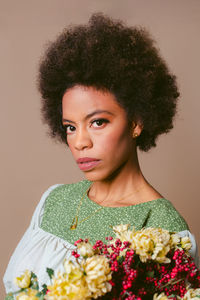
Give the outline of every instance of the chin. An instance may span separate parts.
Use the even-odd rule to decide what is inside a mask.
[[[85,179],[86,179],[90,181],[100,181],[104,180],[105,177],[103,176],[99,176],[101,175],[96,173],[95,175],[95,172],[86,172],[84,173]]]
[[[99,171],[95,170],[90,170],[92,171],[84,172],[84,174],[85,178],[90,181],[108,181],[113,179],[113,177],[115,177],[118,172],[118,170],[116,170],[112,172],[105,172],[104,170],[104,172],[97,170]]]

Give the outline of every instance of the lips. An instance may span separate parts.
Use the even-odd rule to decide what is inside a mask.
[[[100,160],[93,158],[83,157],[85,158],[79,158],[77,161],[77,163],[80,169],[84,171],[93,169],[94,167],[100,163]]]
[[[79,158],[77,161],[77,163],[84,163],[94,161],[99,161],[99,160],[95,158],[83,157],[84,158]]]

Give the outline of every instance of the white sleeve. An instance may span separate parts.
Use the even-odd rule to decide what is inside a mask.
[[[49,278],[46,272],[47,267],[51,268],[57,272],[59,268],[59,270],[63,271],[63,267],[62,263],[64,259],[71,256],[71,252],[75,247],[71,244],[64,240],[52,234],[45,231],[40,228],[41,223],[44,209],[45,201],[50,192],[59,185],[54,185],[47,190],[42,196],[41,200],[37,206],[32,218],[30,225],[19,243],[10,259],[10,260],[3,279],[7,294],[8,293],[17,291],[18,287],[14,283],[14,279],[21,274],[27,269],[34,272],[38,277],[40,285],[44,283],[49,284]],[[192,248],[190,252],[191,255],[194,259],[197,266],[199,265],[198,256],[198,252],[196,242],[194,236],[187,230],[177,233],[181,236],[188,236],[192,243]]]
[[[196,241],[194,235],[189,232],[191,231],[185,230],[177,233],[182,237],[186,236],[189,237],[192,244],[192,247],[189,252],[190,252],[190,254],[194,259],[196,266],[199,267],[199,261],[198,250]]]
[[[42,196],[41,200],[37,206],[32,218],[30,225],[19,243],[11,257],[8,265],[3,279],[6,290],[7,293],[12,292],[19,290],[19,289],[14,283],[14,278],[21,275],[26,269],[34,272],[38,276],[38,280],[41,286],[44,282],[45,283],[49,284],[49,278],[46,272],[47,267],[51,268],[57,271],[58,269],[62,271],[63,267],[62,263],[65,257],[69,257],[74,246],[66,241],[56,236],[41,229],[40,226],[44,209],[45,200],[51,191],[59,185],[54,185],[49,188]]]

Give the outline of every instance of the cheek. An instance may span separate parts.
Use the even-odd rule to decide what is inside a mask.
[[[66,139],[68,146],[69,149],[72,153],[72,155],[74,151],[73,142],[74,141],[70,140],[71,139],[66,137]]]
[[[126,153],[129,153],[131,148],[132,143],[132,139],[130,135],[128,134],[128,130],[121,131],[119,129],[109,134],[100,136],[96,145],[97,146],[99,151],[106,153],[106,156],[112,155],[110,156],[114,157],[118,157],[123,154],[124,155],[126,155]],[[98,143],[98,147],[97,145]]]

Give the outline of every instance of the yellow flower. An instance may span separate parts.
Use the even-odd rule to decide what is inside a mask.
[[[174,235],[171,241],[170,233],[166,230],[159,228],[146,228],[137,231],[133,228],[132,230],[128,230],[129,224],[125,225],[121,225],[112,227],[116,233],[116,238],[119,238],[122,242],[126,241],[130,242],[130,247],[139,255],[142,262],[146,262],[149,258],[157,261],[160,263],[169,263],[170,259],[166,257],[166,256],[170,249],[172,243],[178,243],[178,237]],[[110,243],[114,244],[116,240],[114,240]]]
[[[189,237],[185,237],[181,238],[181,247],[187,251],[191,249],[192,245],[190,241]]]
[[[80,267],[80,265],[69,260],[65,260],[64,262],[64,266],[66,273],[65,272],[66,276],[66,279],[69,281],[73,282],[79,280],[82,276],[83,278],[83,272]]]
[[[167,257],[166,256],[168,253],[170,249],[169,245],[165,246],[164,246],[161,244],[157,244],[153,254],[152,257],[153,260],[155,260],[160,263],[169,263],[172,261]]]
[[[151,241],[152,241],[154,245],[150,250],[149,253],[150,251],[149,255],[151,255],[151,259],[158,261],[160,263],[169,263],[170,261],[170,259],[166,257],[166,256],[170,249],[170,235],[168,231],[160,228],[146,228],[141,231],[141,234],[146,234]]]
[[[87,287],[83,274],[77,267],[73,267],[71,262],[67,268],[67,273],[62,274],[59,271],[57,277],[54,277],[53,280],[52,285],[47,286],[48,290],[48,294],[45,296],[45,300],[82,300],[87,299],[89,293]]]
[[[38,292],[37,290],[29,289],[25,292],[23,292],[16,296],[16,300],[38,300],[38,296],[37,298],[36,295]]]
[[[137,234],[133,239],[131,244],[131,248],[133,248],[138,255],[139,255],[142,262],[146,262],[148,260],[146,259],[151,259],[151,256],[154,250],[154,243],[152,239],[148,237],[148,235],[141,233],[139,234]]]
[[[131,224],[122,224],[114,226],[113,225],[113,230],[117,233],[121,234],[121,233],[125,232],[129,229],[130,225]]]
[[[166,293],[163,293],[159,295],[158,294],[154,294],[153,300],[166,300],[171,299],[173,298],[169,298],[164,294]],[[182,300],[184,299],[179,296],[176,296],[176,300],[181,300],[182,298]]]
[[[193,288],[189,289],[188,289],[187,293],[184,295],[183,300],[188,300],[192,299],[195,300],[199,300],[200,294],[200,288],[196,289],[191,289]]]
[[[153,300],[167,300],[172,298],[168,298],[165,293],[161,293],[160,295],[156,294],[154,294]],[[183,300],[183,298],[182,298],[178,296],[176,296],[176,300],[181,300],[182,299]]]
[[[85,243],[87,242],[81,242],[77,244],[77,247],[81,256],[86,257],[90,257],[94,255],[94,251],[92,246],[89,242]]]
[[[168,300],[168,297],[164,294],[166,293],[163,293],[159,295],[158,294],[154,294],[153,300]]]
[[[106,257],[99,255],[95,255],[91,257],[82,262],[82,265],[85,271],[86,275],[85,279],[87,283],[90,294],[91,297],[96,299],[97,297],[101,296],[110,291],[112,287],[110,283],[107,281],[111,280],[112,276],[111,275],[111,271],[108,260]]]
[[[178,296],[176,296],[176,299],[179,300],[199,300],[200,293],[200,289],[188,289],[187,293],[185,294],[183,298],[182,298]],[[168,298],[165,294],[166,293],[163,293],[159,295],[157,294],[154,295],[153,300],[167,300],[172,298]]]
[[[28,270],[26,270],[22,276],[14,278],[16,279],[14,280],[16,285],[21,288],[28,288],[30,286],[31,278],[31,272]]]
[[[17,296],[17,300],[29,300],[30,299],[29,296],[26,295],[21,293],[21,294]]]
[[[135,231],[134,230],[134,226],[132,230],[128,230],[128,229],[130,226],[130,224],[126,224],[124,225],[122,224],[120,225],[113,226],[113,229],[115,233],[116,238],[110,241],[109,243],[111,246],[111,244],[115,245],[116,240],[119,239],[123,242],[126,241],[132,243],[132,242],[134,235]],[[125,248],[120,254],[125,256],[127,250]],[[108,248],[108,250],[111,254],[112,251],[111,248]]]
[[[180,244],[181,239],[179,235],[177,234],[171,234],[171,246],[174,247],[175,247],[179,244]]]

